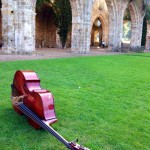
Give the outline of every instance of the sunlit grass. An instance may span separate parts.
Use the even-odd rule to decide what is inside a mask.
[[[41,80],[41,86],[46,89],[49,89],[53,94],[55,98],[55,104],[56,114],[59,121],[52,126],[69,141],[79,138],[79,142],[93,150],[106,150],[110,149],[119,150],[146,150],[150,149],[150,87],[150,54],[132,54],[130,55],[104,56],[86,57],[42,60],[24,61],[8,62],[0,62],[0,124],[0,149],[13,150],[11,149],[20,150],[65,150],[66,148],[57,140],[44,130],[34,130],[28,123],[25,116],[21,116],[15,113],[11,106],[10,95],[11,92],[10,85],[12,83],[14,74],[16,70],[34,70],[38,75]]]

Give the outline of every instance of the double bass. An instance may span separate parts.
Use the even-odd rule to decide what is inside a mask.
[[[69,149],[74,150],[89,150],[89,149],[78,144],[77,141],[73,141],[69,142],[56,131],[50,126],[52,124],[56,122],[57,118],[55,112],[54,102],[54,98],[51,92],[45,89],[42,89],[40,85],[40,80],[35,72],[31,70],[17,70],[14,76],[13,82],[11,86],[12,92],[12,104],[14,109],[18,114],[23,115],[23,114],[27,116],[29,124],[35,128],[37,129],[42,128],[47,131],[55,137],[61,142]]]

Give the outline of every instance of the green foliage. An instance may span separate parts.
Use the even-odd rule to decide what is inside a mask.
[[[146,13],[145,16],[148,21],[150,20],[150,5],[145,5],[145,9]]]
[[[55,106],[58,123],[53,124],[53,128],[70,141],[79,138],[79,142],[93,150],[148,150],[150,146],[149,138],[150,140],[150,90],[150,53],[145,54],[138,54],[88,57],[56,59],[8,62],[0,62],[0,77],[1,81],[0,92],[0,150],[7,150],[66,150],[66,148],[57,140],[44,130],[35,130],[29,125],[25,116],[21,116],[15,113],[12,107],[10,99],[10,85],[12,82],[15,71],[19,69],[24,70],[34,70],[38,75],[41,80],[41,84],[42,88],[49,89],[53,93],[55,100]]]
[[[128,21],[124,24],[123,29],[123,37],[126,41],[127,40],[131,39],[131,21]]]
[[[145,46],[146,42],[146,38],[147,30],[147,22],[146,15],[143,20],[143,24],[142,37],[141,46]]]
[[[37,7],[39,10],[44,3],[48,4],[52,7],[55,14],[55,20],[56,24],[57,32],[60,37],[61,45],[62,43],[62,48],[66,47],[65,46],[68,34],[68,33],[71,29],[72,15],[70,1],[68,0],[56,0],[53,2],[50,0],[37,0]]]
[[[56,22],[57,32],[60,37],[60,42],[61,40],[62,46],[64,49],[65,45],[67,39],[68,33],[70,29],[72,20],[72,14],[71,10],[70,1],[68,0],[56,0],[54,3],[54,8],[53,6],[56,16]]]

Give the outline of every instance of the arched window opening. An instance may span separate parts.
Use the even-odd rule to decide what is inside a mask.
[[[53,10],[48,4],[43,4],[43,6],[41,8],[36,10],[37,15],[36,16],[36,48],[51,48],[56,47],[56,33],[55,16]]]
[[[130,44],[131,38],[131,18],[129,9],[127,8],[124,14],[123,23],[123,31],[122,44]]]
[[[99,46],[97,47],[101,46],[102,42],[102,26],[101,22],[99,18],[98,18],[94,21],[92,29],[91,42],[91,46]]]

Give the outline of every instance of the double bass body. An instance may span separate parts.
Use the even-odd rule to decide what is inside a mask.
[[[12,97],[24,95],[23,101],[24,105],[25,105],[36,114],[38,115],[40,119],[45,121],[49,125],[57,121],[56,114],[55,116],[54,100],[53,96],[51,92],[45,89],[42,89],[40,85],[40,80],[34,71],[23,71],[19,70],[15,72],[12,88]],[[33,120],[29,119],[29,123],[35,128],[40,128],[40,126],[36,123]],[[17,113],[22,114],[23,114],[17,107],[17,106],[13,104],[14,109]]]

